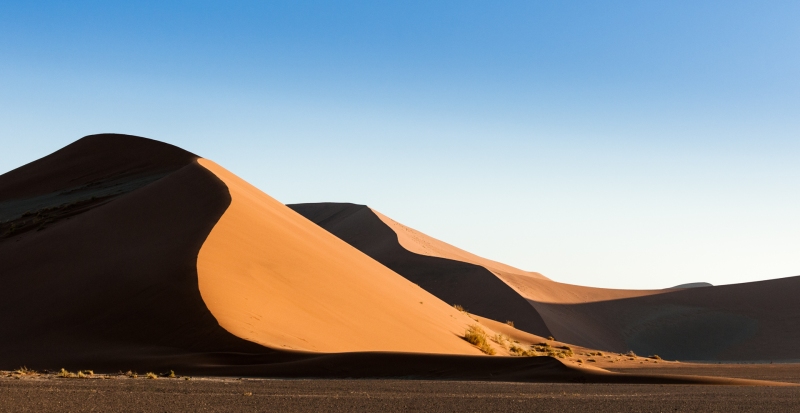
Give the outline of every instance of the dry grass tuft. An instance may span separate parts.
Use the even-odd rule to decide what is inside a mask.
[[[74,373],[72,373],[63,368],[62,368],[58,374],[57,372],[57,376],[63,378],[72,378],[79,377]]]
[[[494,350],[490,345],[487,339],[486,332],[479,326],[475,324],[469,326],[465,333],[464,338],[469,342],[474,345],[479,349],[486,354],[491,355],[495,354]]]
[[[457,304],[456,304],[452,306],[457,310],[461,312],[466,312],[466,311],[461,305]]]
[[[151,379],[157,379],[158,377],[155,373],[149,372],[147,373],[146,374],[146,378]]]
[[[25,366],[23,366],[12,372],[15,374],[22,375],[34,375],[38,374],[35,370],[29,369]]]
[[[507,342],[510,342],[510,339],[502,334],[495,334],[495,336],[491,339],[494,341],[503,348],[507,350],[508,346]]]
[[[514,327],[514,322],[509,320],[505,322],[507,323],[506,324],[512,327]]]

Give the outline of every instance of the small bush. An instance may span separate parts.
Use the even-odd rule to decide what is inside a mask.
[[[14,371],[13,372],[13,373],[21,375],[33,375],[38,374],[35,370],[29,369],[25,366],[23,366]]]
[[[551,341],[553,341],[556,339],[552,336],[548,336],[547,339]]]
[[[514,327],[514,322],[509,320],[505,322],[507,323],[506,324],[512,327]]]
[[[494,341],[499,345],[505,349],[509,348],[506,342],[507,341],[508,341],[507,337],[501,334],[495,334],[493,341]]]
[[[452,306],[457,310],[461,312],[466,312],[466,311],[461,305],[457,304],[456,304]]]
[[[663,359],[659,356],[657,355],[653,355],[649,357],[652,359],[657,360],[661,360]]]
[[[469,342],[477,347],[486,354],[491,355],[495,354],[495,351],[491,347],[488,342],[485,331],[481,327],[474,324],[469,326],[465,333],[464,338]]]
[[[59,377],[66,378],[72,378],[77,377],[76,374],[70,372],[63,368],[62,368],[58,374],[57,372],[57,376]]]
[[[146,373],[146,378],[151,379],[157,379],[158,377],[157,375],[151,372],[147,372],[149,373]]]

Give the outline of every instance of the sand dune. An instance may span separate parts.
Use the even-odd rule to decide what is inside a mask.
[[[327,220],[374,243],[373,249],[344,242],[212,162],[170,145],[132,136],[107,134],[89,136],[48,156],[0,176],[0,337],[0,370],[26,366],[37,369],[93,369],[99,372],[173,370],[188,374],[288,377],[397,377],[564,382],[760,384],[729,379],[618,374],[548,357],[488,357],[462,339],[466,326],[480,322],[490,337],[499,332],[505,338],[491,344],[499,355],[508,355],[515,344],[527,346],[543,339],[498,322],[462,313],[435,296],[451,291],[467,305],[486,309],[489,315],[513,314],[517,323],[542,333],[550,333],[538,310],[518,291],[529,282],[554,283],[544,278],[474,256],[441,243],[428,242],[426,255],[415,254],[401,247],[394,232],[368,208],[343,209],[372,218],[368,226],[355,226],[329,206],[322,208]],[[412,278],[394,269],[420,268],[417,287]],[[523,279],[515,286],[495,274]],[[395,261],[385,266],[374,258],[389,257]],[[707,288],[675,292],[711,291]]]
[[[551,334],[538,312],[521,296],[489,270],[479,265],[448,258],[418,254],[408,251],[399,244],[397,234],[389,227],[370,209],[364,206],[349,204],[320,203],[288,205],[293,209],[392,270],[449,304],[462,306],[469,311],[494,320],[513,321],[518,328],[545,337]],[[434,239],[428,245],[437,245]],[[439,250],[447,251],[446,247]]]
[[[450,303],[466,302],[473,313],[495,320],[513,320],[519,329],[542,336],[551,334],[561,341],[585,347],[616,352],[634,351],[639,354],[656,354],[672,359],[692,360],[785,361],[800,359],[800,331],[793,325],[800,317],[800,307],[793,304],[793,298],[800,293],[800,277],[736,285],[658,290],[626,290],[585,287],[561,283],[469,254],[400,224],[362,205],[321,203],[289,205],[297,211],[385,265]],[[475,269],[466,265],[480,266],[484,271],[482,279],[469,276]],[[518,321],[530,319],[533,313],[545,326]],[[530,308],[508,305],[522,297]],[[447,266],[433,260],[433,256],[447,259]],[[481,300],[470,296],[475,291],[482,291]],[[440,280],[449,280],[451,284],[442,289]],[[493,278],[501,283],[488,281],[487,273]]]
[[[477,349],[459,337],[473,320],[309,221],[287,207],[210,161],[200,159],[200,164],[212,171],[225,183],[231,193],[232,203],[202,247],[198,260],[199,285],[204,301],[223,327],[237,336],[269,347],[328,352],[351,351],[402,351],[457,354],[482,354]]]

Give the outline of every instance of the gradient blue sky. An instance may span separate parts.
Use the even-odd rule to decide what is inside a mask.
[[[453,1],[130,2],[57,2],[3,1],[0,5],[0,173],[47,154],[87,134],[116,131],[170,142],[220,163],[282,202],[344,201],[367,204],[405,224],[470,251],[566,282],[602,287],[659,288],[696,280],[723,284],[799,275],[800,267],[800,1],[724,1],[483,2]]]

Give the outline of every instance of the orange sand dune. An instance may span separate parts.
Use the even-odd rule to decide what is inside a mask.
[[[211,162],[168,144],[132,136],[107,134],[88,136],[46,157],[0,176],[0,337],[0,370],[26,366],[37,369],[93,369],[99,372],[126,370],[274,377],[391,377],[478,380],[645,383],[766,384],[717,378],[632,375],[570,365],[548,357],[487,357],[460,337],[467,325],[477,322],[286,207]],[[494,300],[499,295],[507,299],[504,310],[521,308],[534,323],[539,314],[525,299],[483,267],[425,255],[446,268],[465,268],[480,287],[472,296],[477,304]],[[493,336],[492,325],[524,341],[539,340],[485,319],[484,329]],[[512,345],[506,340],[499,354]]]
[[[473,320],[309,221],[287,207],[209,160],[199,160],[201,164],[223,181],[230,191],[232,203],[204,243],[198,258],[199,287],[204,300],[222,327],[237,336],[269,347],[314,351],[401,351],[456,354],[482,354],[459,337]]]
[[[800,316],[800,307],[794,303],[800,291],[800,277],[736,285],[686,289],[646,290],[625,290],[585,287],[555,282],[540,276],[477,257],[400,224],[367,207],[349,204],[320,203],[289,206],[398,273],[417,283],[450,304],[469,302],[468,310],[494,320],[512,320],[519,329],[542,336],[551,334],[561,341],[586,347],[618,352],[634,351],[640,354],[656,354],[673,359],[694,360],[738,360],[743,361],[800,360],[800,330],[795,325]],[[485,269],[484,277],[479,279],[469,274],[476,269],[457,263],[477,265]],[[521,298],[536,312],[517,306],[512,308],[508,303]],[[540,318],[544,326],[528,323],[532,313]],[[481,291],[484,300],[474,300],[474,291]],[[501,283],[491,283],[486,277],[486,272]],[[445,264],[428,257],[444,258]]]

